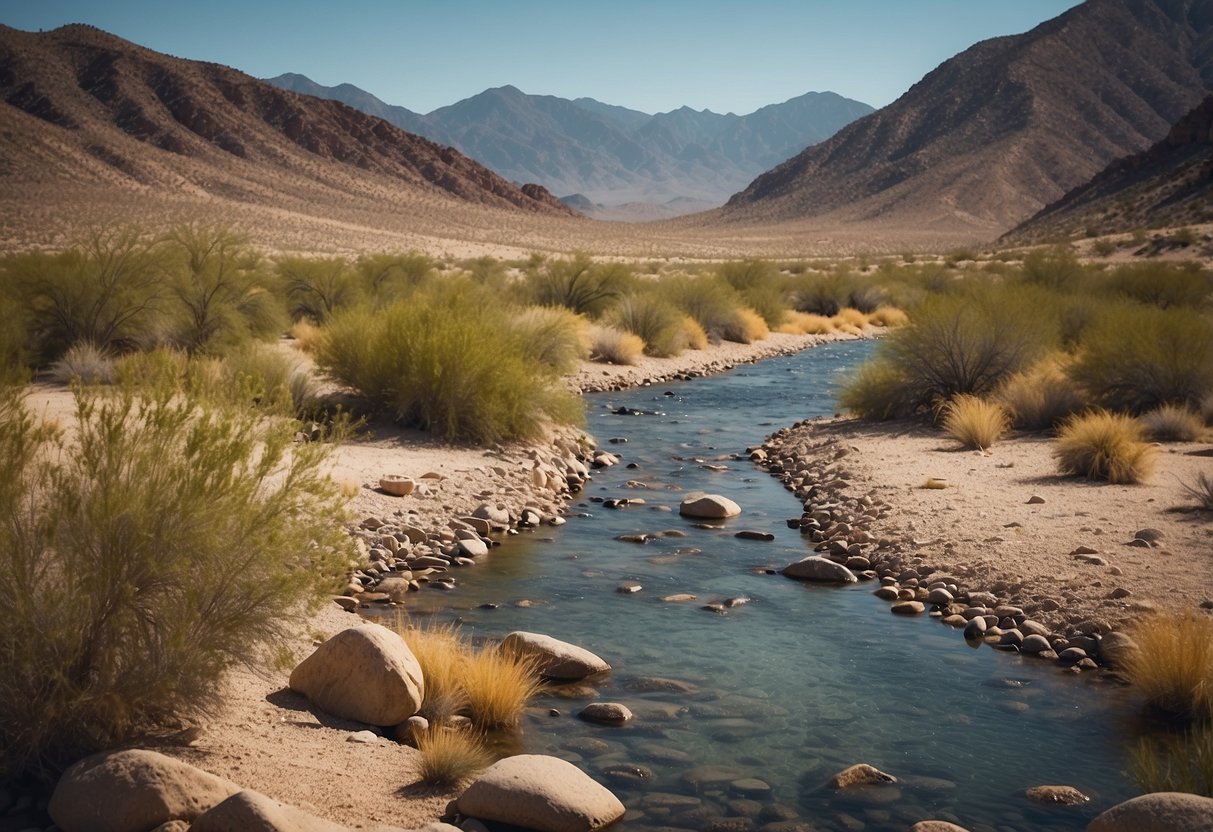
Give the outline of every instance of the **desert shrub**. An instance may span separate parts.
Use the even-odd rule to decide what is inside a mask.
[[[839,407],[861,418],[880,421],[906,417],[914,410],[906,379],[901,370],[888,360],[879,357],[860,366],[851,377],[844,382],[838,397]]]
[[[1022,268],[1022,276],[1026,282],[1055,291],[1068,291],[1077,287],[1085,279],[1085,269],[1074,254],[1067,248],[1060,247],[1035,251],[1025,256]]]
[[[467,699],[467,714],[475,726],[482,729],[512,728],[517,726],[527,703],[539,691],[541,684],[532,662],[522,657],[508,655],[499,651],[495,644],[486,644],[477,649],[469,649],[461,673],[461,683]]]
[[[860,330],[868,324],[868,316],[856,309],[851,307],[843,307],[832,319],[840,326],[845,325],[853,327]]]
[[[277,292],[276,280],[271,272],[264,268],[260,257],[248,244],[247,238],[222,225],[206,225],[194,223],[177,227],[164,237],[164,246],[170,267],[165,289],[166,293],[167,336],[170,342],[191,353],[221,351],[254,339],[264,339],[279,334],[285,322],[285,310]]]
[[[430,257],[415,251],[402,254],[386,254],[362,255],[353,265],[362,292],[374,300],[375,305],[380,306],[402,297],[427,281],[435,272],[437,265]]]
[[[906,325],[909,321],[907,314],[902,310],[898,308],[890,306],[879,306],[868,314],[868,321],[871,325],[892,328]]]
[[[322,369],[401,421],[448,439],[484,443],[537,436],[551,423],[577,423],[583,418],[581,400],[560,385],[558,376],[550,368],[529,359],[526,348],[511,329],[501,302],[470,282],[444,279],[418,291],[406,302],[397,302],[377,311],[365,308],[348,310],[333,318],[316,361]]]
[[[30,358],[29,349],[31,342],[25,311],[17,300],[4,294],[9,288],[0,283],[0,321],[5,322],[0,328],[0,384],[17,383],[24,380],[27,375]],[[0,264],[0,276],[4,275],[5,267]]]
[[[419,713],[436,726],[450,722],[451,718],[466,710],[468,699],[462,683],[467,651],[456,626],[431,624],[423,627],[398,627],[398,632],[419,662],[425,682],[424,699]]]
[[[190,358],[183,351],[167,346],[159,346],[152,349],[128,353],[117,358],[114,362],[117,379],[121,384],[132,386],[144,386],[159,390],[169,389],[177,390],[184,384],[190,369]]]
[[[288,335],[294,340],[297,348],[302,352],[309,355],[313,355],[318,351],[320,343],[323,337],[323,330],[308,320],[301,320],[294,323],[288,331]]]
[[[1139,420],[1145,429],[1147,436],[1156,441],[1194,442],[1200,439],[1206,431],[1202,415],[1186,406],[1166,404],[1140,415]]]
[[[779,332],[794,334],[827,334],[835,331],[835,325],[831,318],[820,315],[791,311],[784,322],[778,329]]]
[[[292,445],[292,425],[165,390],[140,395],[127,386],[104,398],[79,390],[72,440],[36,425],[13,390],[0,393],[0,621],[0,774],[49,772],[91,751],[114,747],[165,724],[212,711],[225,669],[237,663],[257,663],[267,648],[297,629],[303,602],[333,588],[352,552],[340,525],[343,503],[334,484],[323,474],[325,444]]]
[[[962,394],[955,397],[944,406],[942,426],[945,432],[965,448],[979,450],[987,449],[1004,436],[1009,428],[1009,422],[1006,412],[996,403],[987,401],[975,396]]]
[[[702,350],[707,348],[709,344],[709,339],[707,333],[697,320],[688,315],[683,315],[681,321],[682,327],[686,335],[688,348],[694,350]],[[1210,404],[1209,412],[1213,414],[1213,403]]]
[[[1138,648],[1127,655],[1123,668],[1127,677],[1145,696],[1150,705],[1163,713],[1183,718],[1207,718],[1213,715],[1213,619],[1195,610],[1187,609],[1180,612],[1156,612],[1145,614],[1134,622],[1127,631]]]
[[[58,384],[66,385],[76,382],[87,384],[112,384],[117,378],[117,370],[113,357],[104,350],[89,342],[83,342],[73,346],[58,360],[51,365],[49,373],[50,380]]]
[[[505,285],[507,265],[491,256],[486,255],[464,263],[463,267],[471,279],[480,284],[494,288],[500,288]]]
[[[575,370],[588,355],[588,334],[585,320],[569,310],[559,307],[527,307],[511,317],[509,325],[515,334],[526,358],[539,363],[561,374]]]
[[[1144,793],[1161,792],[1182,792],[1213,797],[1213,723],[1205,722],[1200,724],[1187,726],[1183,731],[1164,733],[1142,738],[1136,747],[1129,750],[1129,773]]]
[[[1025,370],[1011,375],[993,392],[994,399],[1005,409],[1014,427],[1030,431],[1052,430],[1068,417],[1084,408],[1086,404],[1080,392],[1066,373],[1062,359],[1052,355],[1040,361]]]
[[[737,292],[746,306],[761,316],[768,327],[778,327],[782,322],[788,310],[780,284],[780,276],[774,265],[765,260],[746,260],[726,263],[720,268],[718,275]]]
[[[528,267],[521,289],[525,302],[543,306],[561,306],[590,318],[598,318],[615,304],[633,285],[635,278],[627,266],[617,263],[596,263],[587,254],[579,253],[569,259],[539,261]]]
[[[449,788],[458,786],[493,763],[493,756],[487,747],[483,737],[472,731],[443,726],[434,726],[415,737],[419,754],[419,772],[421,783],[440,788]]]
[[[280,258],[275,267],[287,297],[292,320],[309,319],[318,323],[325,323],[339,310],[352,308],[363,298],[363,292],[358,272],[343,258],[309,258],[296,256]]]
[[[645,342],[638,336],[612,327],[595,324],[590,327],[590,360],[620,365],[633,365],[638,362],[645,349]]]
[[[703,329],[711,341],[732,340],[729,335],[744,335],[746,328],[741,313],[745,306],[739,294],[722,280],[714,276],[702,276],[674,275],[663,279],[652,290],[657,297],[663,299],[694,319]]]
[[[1213,477],[1201,471],[1191,483],[1181,483],[1184,490],[1194,501],[1196,510],[1213,511]]]
[[[757,340],[762,340],[770,336],[770,330],[764,318],[757,312],[747,307],[739,310],[731,322],[721,330],[721,337],[725,340],[738,343],[749,344]]]
[[[1213,280],[1208,272],[1203,272],[1197,263],[1146,262],[1120,266],[1107,279],[1106,288],[1138,302],[1163,308],[1183,307],[1200,308],[1207,304],[1213,291]]]
[[[839,275],[802,275],[790,285],[789,300],[792,310],[803,313],[818,315],[828,318],[836,315],[846,301],[846,290]]]
[[[1086,334],[1076,361],[1070,367],[1069,373],[1088,393],[1092,400],[1109,409],[1140,413],[1168,403],[1198,406],[1202,398],[1213,389],[1213,322],[1186,308],[1163,309],[1145,306],[1116,305],[1108,309]]]
[[[300,416],[310,413],[315,409],[319,393],[319,384],[301,359],[282,350],[277,345],[252,343],[227,355],[220,363],[219,386],[211,388],[213,394],[233,396],[236,402],[251,402],[268,411]]]
[[[1131,417],[1102,411],[1071,416],[1063,424],[1060,430],[1054,455],[1063,474],[1083,476],[1115,483],[1135,483],[1143,481],[1152,472],[1157,450],[1144,442],[1141,425]]]
[[[630,295],[623,298],[607,319],[612,326],[640,337],[645,342],[644,352],[648,355],[659,357],[676,356],[689,347],[690,335],[684,323],[684,315],[673,305],[656,298],[642,295]]]

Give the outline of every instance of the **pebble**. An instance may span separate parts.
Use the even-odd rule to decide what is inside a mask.
[[[1043,785],[1032,787],[1026,790],[1025,794],[1028,799],[1038,803],[1058,805],[1077,805],[1084,804],[1090,801],[1090,797],[1073,786],[1061,785]]]
[[[582,720],[603,724],[614,725],[621,725],[633,720],[633,715],[630,709],[621,703],[597,702],[586,706],[578,715]]]

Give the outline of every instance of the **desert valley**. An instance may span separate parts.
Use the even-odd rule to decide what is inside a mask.
[[[484,91],[421,114],[350,83],[323,85],[304,62],[264,79],[218,63],[174,57],[84,22],[35,31],[0,24],[0,504],[0,831],[315,830],[742,832],[1213,831],[1213,0],[1085,0],[1019,33],[983,39],[941,62],[882,107],[829,91],[804,92],[741,115],[687,105],[655,113],[590,97],[529,94],[500,76]]]

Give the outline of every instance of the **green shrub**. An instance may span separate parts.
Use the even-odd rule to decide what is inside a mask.
[[[208,713],[216,705],[224,670],[237,663],[256,663],[265,649],[296,630],[303,602],[335,586],[352,551],[338,523],[344,513],[337,489],[323,473],[325,444],[292,445],[291,424],[264,420],[246,410],[222,408],[166,389],[141,396],[128,387],[106,398],[80,391],[73,438],[37,426],[12,388],[0,394],[0,616],[0,776],[49,773],[87,753],[119,745],[167,723]]]
[[[569,310],[559,307],[529,307],[513,314],[508,325],[516,335],[526,357],[560,374],[573,372],[588,355],[588,334],[585,320]]]
[[[676,356],[689,347],[691,338],[684,323],[684,315],[673,305],[654,297],[643,295],[630,295],[622,299],[607,319],[613,327],[632,333],[644,341],[646,354],[657,357]]]
[[[905,417],[913,413],[913,403],[908,394],[907,381],[901,370],[885,358],[878,357],[861,365],[850,378],[845,381],[839,393],[838,402],[841,408],[863,419],[882,421]]]
[[[1208,272],[1202,271],[1197,263],[1146,262],[1120,266],[1107,279],[1107,289],[1120,293],[1133,300],[1162,308],[1184,307],[1199,308],[1207,305],[1213,292],[1213,280]]]
[[[1062,359],[1051,355],[1025,370],[1011,375],[994,392],[994,397],[1007,412],[1013,426],[1024,430],[1037,431],[1054,429],[1068,417],[1087,407],[1083,397],[1065,371]]]
[[[1028,283],[1055,291],[1069,291],[1078,287],[1085,278],[1085,269],[1074,254],[1067,248],[1062,247],[1035,251],[1025,256],[1022,268],[1023,279]]]
[[[342,258],[323,258],[285,257],[277,260],[276,271],[282,281],[287,298],[292,320],[309,319],[317,323],[326,323],[337,311],[354,307],[364,296],[359,274]]]
[[[406,302],[397,302],[379,310],[360,308],[343,312],[331,321],[317,357],[318,364],[336,380],[347,385],[402,422],[429,431],[448,440],[484,443],[540,436],[548,423],[577,423],[583,418],[581,400],[560,385],[558,376],[549,368],[528,358],[527,348],[511,327],[501,300],[469,282],[451,279],[421,289]]]
[[[63,385],[68,385],[76,382],[91,385],[105,385],[114,383],[117,379],[117,369],[113,358],[103,350],[90,343],[85,342],[73,346],[57,361],[50,368],[49,377],[52,382]]]
[[[1201,414],[1186,406],[1167,404],[1142,414],[1139,418],[1148,436],[1155,441],[1193,442],[1198,440],[1205,434],[1205,425]]]
[[[984,451],[1005,435],[1009,427],[1009,422],[1006,412],[998,404],[986,401],[972,395],[957,395],[944,406],[942,427],[946,433],[961,444],[965,448]]]
[[[1137,647],[1126,656],[1123,669],[1130,682],[1142,692],[1151,706],[1166,714],[1188,719],[1205,719],[1213,717],[1213,619],[1193,608],[1177,612],[1157,612],[1145,614],[1127,630]]]
[[[1098,411],[1069,417],[1060,429],[1054,455],[1063,474],[1074,475],[1116,483],[1138,483],[1147,478],[1154,468],[1156,449],[1142,441],[1143,433],[1140,424],[1129,416]]]
[[[220,387],[213,393],[235,397],[235,403],[253,403],[267,411],[299,416],[308,415],[316,409],[320,387],[303,360],[290,354],[277,345],[253,343],[231,353],[221,361]]]
[[[1213,389],[1213,323],[1196,312],[1185,308],[1161,309],[1154,307],[1118,305],[1108,310],[1086,334],[1077,359],[1070,368],[1070,374],[1088,393],[1092,400],[1109,409],[1140,413],[1168,403],[1199,407],[1202,398]]]
[[[780,284],[780,276],[774,265],[765,260],[746,260],[726,263],[719,270],[718,275],[740,295],[744,304],[762,317],[768,327],[778,327],[782,322],[788,310]]]
[[[385,254],[363,255],[355,262],[354,267],[362,293],[372,298],[376,306],[381,306],[403,297],[426,282],[434,273],[437,266],[433,260],[424,254],[415,251],[404,254]]]
[[[746,306],[738,293],[722,280],[714,276],[702,276],[674,275],[663,279],[652,289],[656,296],[670,303],[695,320],[713,342],[733,339],[729,336],[744,336],[748,325],[742,318],[742,311]]]
[[[128,353],[118,358],[114,362],[117,379],[121,384],[134,387],[143,386],[158,390],[167,389],[178,390],[185,384],[190,370],[190,358],[182,351],[166,346],[159,346],[150,350]]]
[[[600,317],[617,302],[633,284],[635,279],[628,267],[618,263],[595,263],[587,254],[579,253],[572,258],[537,262],[528,267],[522,289],[525,301],[539,306],[561,306],[592,319]]]

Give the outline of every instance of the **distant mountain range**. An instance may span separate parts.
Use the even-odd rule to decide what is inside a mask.
[[[647,214],[650,219],[719,205],[758,175],[873,110],[870,106],[829,92],[812,92],[743,116],[682,108],[652,115],[586,98],[572,100],[546,95],[529,95],[512,86],[494,88],[424,115],[387,103],[352,85],[322,86],[301,75],[290,73],[266,80],[284,89],[342,102],[418,135],[452,146],[511,180],[540,183],[559,196],[581,196],[571,202],[589,214],[619,213],[625,203],[637,204],[621,213]]]
[[[757,224],[811,220],[825,225],[865,223],[875,227],[968,229],[995,235],[1017,224],[1091,178],[1113,160],[1148,148],[1213,89],[1213,0],[1090,0],[1024,34],[982,41],[940,65],[891,105],[855,122],[761,176],[706,222]]]
[[[1078,236],[1092,232],[1104,234],[1159,227],[1173,227],[1213,221],[1213,94],[1173,126],[1166,138],[1146,151],[1117,160],[1087,183],[1073,190],[1006,235],[1005,241],[1019,243]]]

